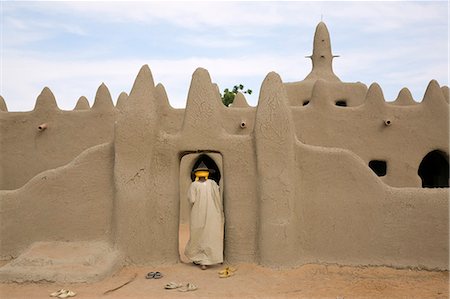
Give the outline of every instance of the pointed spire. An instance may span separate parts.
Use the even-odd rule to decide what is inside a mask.
[[[156,97],[160,105],[161,105],[164,107],[171,107],[166,91],[164,86],[160,83],[158,83],[155,88],[156,90]]]
[[[401,106],[405,106],[412,105],[416,104],[416,103],[413,98],[411,93],[408,88],[402,88],[399,93],[396,100],[393,102],[392,103],[392,104]]]
[[[382,89],[378,83],[372,83],[369,88],[367,92],[365,100],[364,105],[370,109],[375,110],[382,110],[385,106],[386,104]]]
[[[130,94],[129,98],[133,99],[140,98],[145,98],[149,96],[151,94],[153,94],[155,86],[152,74],[150,69],[148,65],[143,65],[140,70],[136,78],[131,91]]]
[[[435,80],[431,80],[428,85],[426,90],[422,101],[421,104],[433,106],[437,106],[441,104],[442,103],[447,103],[444,97],[444,95],[437,81]]]
[[[97,91],[92,109],[97,110],[111,110],[114,106],[113,102],[112,101],[111,95],[107,87],[103,82],[99,87]]]
[[[8,112],[6,111],[8,111],[6,103],[4,100],[4,99],[1,95],[0,98],[0,111]]]
[[[121,109],[119,108],[123,107],[124,103],[126,102],[128,98],[128,94],[125,92],[121,92],[117,100],[116,104],[116,108]]]
[[[283,142],[289,139],[293,142],[295,134],[294,129],[293,122],[289,106],[289,102],[285,88],[279,75],[274,72],[270,72],[264,80],[261,86],[259,99],[256,114],[256,124],[262,124],[259,126],[255,125],[255,134],[264,139],[269,138],[271,143],[277,140],[277,142]]]
[[[254,133],[256,168],[259,181],[263,182],[258,189],[260,221],[259,228],[260,236],[258,246],[260,254],[260,261],[264,264],[273,265],[286,265],[290,262],[288,257],[293,255],[293,247],[289,246],[295,239],[294,227],[292,224],[295,214],[292,208],[295,204],[295,192],[296,188],[295,173],[295,166],[293,162],[296,158],[296,153],[298,149],[296,145],[295,128],[286,91],[279,75],[271,71],[266,77],[261,86],[259,101],[256,111]]]
[[[220,97],[216,92],[216,89],[211,82],[211,78],[207,70],[202,68],[197,68],[193,74],[187,100],[183,124],[183,130],[196,135],[209,136],[216,136],[224,131],[221,123],[222,113],[220,110],[225,108],[221,102]],[[210,123],[215,123],[215,125],[208,127],[204,125]]]
[[[442,86],[441,89],[444,96],[445,101],[448,103],[449,103],[449,98],[450,96],[449,91],[449,87],[447,86]]]
[[[90,108],[89,102],[88,101],[86,97],[82,96],[81,96],[77,102],[76,106],[75,106],[74,110],[89,110]]]
[[[59,110],[58,106],[57,105],[56,100],[51,90],[47,87],[45,87],[42,91],[40,95],[38,97],[35,104],[34,111],[39,110]]]
[[[312,59],[312,70],[305,80],[313,80],[322,79],[330,81],[341,81],[334,73],[332,67],[332,61],[335,56],[332,55],[331,46],[331,42],[328,30],[325,23],[321,22],[317,25],[314,37],[313,48],[313,54],[308,57]]]
[[[250,107],[246,100],[245,96],[240,92],[238,92],[235,97],[233,102],[230,106],[230,107],[235,108],[246,108]]]

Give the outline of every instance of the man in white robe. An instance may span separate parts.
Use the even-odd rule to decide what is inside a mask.
[[[190,222],[190,238],[185,249],[185,255],[196,264],[201,265],[201,269],[206,269],[206,266],[221,263],[223,262],[223,248],[224,222],[223,207],[218,185],[214,180],[208,179],[209,170],[203,162],[194,171],[196,178],[192,183],[188,191],[188,199],[191,205]]]

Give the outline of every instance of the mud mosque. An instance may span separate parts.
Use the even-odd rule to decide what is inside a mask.
[[[200,68],[193,73],[185,110],[171,108],[163,84],[155,85],[148,65],[142,67],[129,94],[121,93],[115,106],[106,85],[99,86],[92,108],[85,97],[81,97],[73,111],[60,110],[50,89],[46,87],[38,97],[33,112],[8,112],[5,102],[0,96],[0,258],[10,261],[0,268],[0,281],[95,281],[110,275],[124,263],[143,265],[172,264],[180,262],[179,245],[179,224],[187,221],[186,194],[193,170],[202,161],[216,172],[213,177],[220,185],[225,217],[224,258],[231,263],[245,262],[280,268],[294,267],[309,263],[331,263],[345,265],[382,265],[401,268],[448,269],[449,263],[449,88],[431,80],[421,102],[415,102],[407,88],[402,89],[394,102],[386,102],[380,85],[342,82],[334,73],[332,67],[333,56],[327,26],[322,22],[316,27],[312,56],[312,71],[303,81],[286,83],[273,71],[263,80],[257,107],[248,106],[243,94],[238,94],[231,107],[222,104],[218,87],[213,83],[207,70]],[[65,264],[76,265],[84,271],[65,273],[58,266]]]

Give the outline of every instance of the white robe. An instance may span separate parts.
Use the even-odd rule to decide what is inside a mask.
[[[197,181],[192,182],[188,192],[188,199],[192,207],[190,217],[190,238],[185,249],[185,255],[194,262],[203,265],[211,265],[223,262],[223,247],[224,225],[224,219],[222,202],[218,186],[214,180],[209,179],[203,182]]]

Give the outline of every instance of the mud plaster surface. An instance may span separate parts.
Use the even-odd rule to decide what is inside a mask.
[[[442,272],[411,270],[401,270],[385,267],[343,267],[332,265],[322,265],[312,264],[289,270],[278,270],[267,268],[252,264],[239,264],[235,265],[238,269],[233,277],[223,279],[219,278],[217,272],[224,266],[219,265],[204,271],[191,264],[181,263],[176,265],[155,267],[125,267],[114,275],[100,282],[89,284],[60,284],[54,283],[0,284],[0,298],[48,298],[49,294],[62,288],[70,289],[78,293],[75,299],[90,298],[205,298],[449,298],[448,271]],[[199,286],[197,291],[184,293],[173,290],[165,290],[164,285],[170,281],[181,282],[190,282]],[[160,271],[165,275],[161,280],[148,280],[144,278],[147,272],[156,270]],[[103,295],[105,291],[118,287],[136,275],[138,275],[134,281],[116,291]],[[180,240],[180,251],[188,239],[187,230],[183,228]]]

